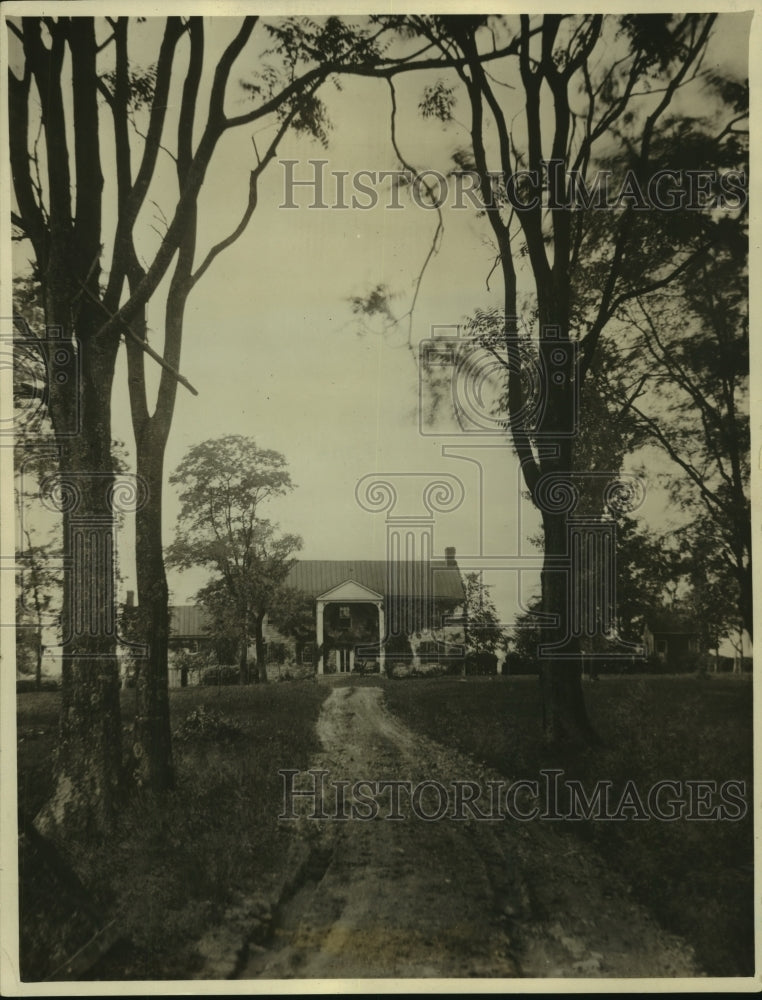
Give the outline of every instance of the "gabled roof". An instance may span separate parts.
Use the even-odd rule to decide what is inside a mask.
[[[177,638],[208,638],[206,627],[209,621],[207,613],[202,607],[193,605],[169,606],[170,620],[170,637]]]
[[[300,560],[292,567],[287,580],[288,585],[302,591],[311,597],[318,597],[350,580],[377,594],[387,595],[387,561]],[[207,625],[210,619],[203,607],[192,605],[170,606],[170,638],[208,638]],[[433,598],[458,603],[464,601],[464,590],[460,572],[456,564],[440,560],[431,560]],[[403,563],[395,566],[395,592],[398,597],[421,597],[425,590],[421,584],[421,564]]]
[[[329,601],[339,601],[344,602],[376,600],[376,601],[384,595],[374,591],[354,580],[349,580],[339,585],[319,596]]]
[[[388,595],[388,563],[384,560],[300,560],[292,567],[286,583],[312,597],[318,597],[348,581],[353,581],[379,594]],[[464,598],[464,590],[460,572],[456,564],[440,560],[431,560],[433,597],[443,600],[462,602]],[[394,567],[396,583],[395,592],[398,597],[420,597],[422,592],[420,564],[402,563]]]

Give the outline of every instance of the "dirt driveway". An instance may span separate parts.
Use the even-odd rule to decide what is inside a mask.
[[[646,911],[631,900],[624,878],[608,869],[596,855],[547,823],[442,819],[428,822],[420,816],[432,814],[432,804],[422,799],[415,811],[401,792],[400,819],[387,818],[393,810],[390,790],[374,797],[378,806],[376,819],[318,820],[305,818],[316,807],[314,798],[294,797],[294,808],[305,816],[293,822],[311,845],[310,863],[300,887],[280,909],[269,948],[253,951],[240,979],[412,977],[666,977],[699,975],[698,966],[687,944],[662,931]],[[384,704],[382,687],[336,687],[326,701],[317,727],[324,749],[313,767],[327,770],[328,787],[337,782],[438,781],[447,786],[459,778],[485,782],[499,778],[465,756],[412,732],[389,714]],[[372,810],[346,791],[343,812],[367,816]],[[295,788],[311,787],[312,777],[302,774],[293,779]],[[325,811],[333,816],[336,801],[326,796]]]

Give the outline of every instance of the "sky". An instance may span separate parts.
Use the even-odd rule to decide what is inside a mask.
[[[399,165],[389,137],[390,95],[385,82],[356,80],[323,91],[332,125],[327,146],[289,134],[260,182],[258,209],[243,236],[217,259],[189,298],[180,370],[199,392],[196,397],[180,387],[166,458],[167,477],[191,445],[228,434],[244,434],[285,455],[296,490],[273,503],[267,515],[304,539],[302,558],[383,559],[386,553],[386,513],[365,511],[355,498],[357,483],[371,473],[398,484],[401,497],[393,515],[425,515],[422,489],[427,477],[457,477],[464,498],[456,510],[434,516],[434,552],[455,545],[463,569],[484,568],[503,620],[508,624],[537,588],[536,551],[527,540],[538,531],[538,518],[524,497],[515,456],[500,436],[460,432],[451,419],[420,428],[418,346],[429,336],[454,335],[476,307],[501,306],[499,275],[486,282],[495,258],[488,222],[468,210],[443,209],[445,235],[422,280],[410,326],[384,331],[378,322],[363,324],[352,313],[350,300],[383,283],[393,292],[392,306],[400,316],[409,309],[417,276],[429,250],[438,215],[400,193],[401,210],[388,208],[389,186],[378,185],[379,205],[373,210],[309,207],[310,192],[303,187],[293,196],[299,207],[285,208],[286,160],[295,160],[294,177],[310,178],[314,160],[326,160],[324,201],[335,205],[335,171],[394,170]],[[245,204],[250,172],[273,130],[256,125],[227,134],[214,157],[202,194],[199,223],[199,257],[236,224]],[[398,82],[397,143],[406,160],[417,168],[446,168],[451,148],[466,141],[466,108],[456,105],[454,128],[421,118],[416,108],[425,84],[435,79],[424,75]],[[744,15],[722,15],[708,61],[745,76],[749,19]],[[666,526],[672,516],[655,474],[667,464],[650,453],[651,476],[641,516],[656,528]],[[114,435],[132,449],[123,348],[113,396]],[[189,604],[207,573],[169,571],[171,601]],[[173,165],[165,154],[150,196],[167,213],[172,206]],[[243,56],[232,74],[227,111],[238,114],[250,106],[250,97],[236,84],[251,72]],[[129,524],[118,538],[122,596],[134,587]],[[207,58],[237,31],[238,19],[210,19]],[[135,29],[142,65],[154,59],[159,37],[151,20]],[[149,204],[139,248],[149,260],[162,222]],[[164,541],[172,540],[178,507],[175,488],[166,488]],[[149,316],[153,346],[160,350],[162,310],[154,305]],[[169,121],[180,97],[177,85],[170,94]],[[695,94],[685,97],[685,113],[698,108]],[[105,161],[107,199],[114,172]],[[262,36],[256,35],[249,51],[256,51]]]

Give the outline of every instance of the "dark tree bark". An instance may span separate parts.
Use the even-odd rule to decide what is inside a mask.
[[[560,493],[573,493],[574,457],[571,441],[573,400],[590,368],[600,335],[622,301],[639,294],[635,276],[622,292],[620,282],[626,272],[625,253],[633,214],[632,207],[621,212],[595,315],[584,336],[572,337],[572,278],[580,241],[574,238],[573,213],[566,207],[568,170],[586,171],[595,142],[628,112],[630,97],[650,64],[642,52],[635,52],[621,94],[609,104],[592,94],[588,62],[601,36],[603,16],[594,14],[581,21],[567,47],[558,43],[563,16],[544,15],[536,28],[530,25],[530,15],[522,15],[515,42],[525,111],[526,143],[520,159],[510,122],[476,45],[476,35],[484,18],[448,18],[442,27],[414,17],[414,27],[443,52],[451,53],[456,44],[465,58],[454,66],[467,92],[471,115],[471,143],[483,203],[496,240],[503,280],[510,434],[529,493],[541,514],[545,557],[542,575],[542,610],[553,622],[545,625],[539,654],[545,735],[549,740],[574,739],[593,744],[598,739],[587,715],[581,683],[581,654],[567,614],[576,582],[558,566],[568,559],[569,508],[557,509],[544,495],[550,479]],[[524,417],[525,393],[522,382],[514,240],[520,240],[531,267],[540,331],[544,407],[537,427],[528,429]],[[702,53],[715,16],[684,15],[674,26],[676,65],[655,106],[645,116],[634,160],[641,180],[649,167],[654,131],[683,81]],[[493,193],[485,143],[485,114],[495,126],[502,176],[510,179],[518,169],[546,178],[547,198],[510,213]],[[581,70],[592,106],[581,135],[573,141],[570,88]],[[657,287],[667,285],[687,264],[682,263],[656,280]],[[563,645],[565,657],[554,657],[551,647]],[[553,357],[558,347],[565,358],[560,367]],[[643,274],[641,288],[648,289],[652,277]],[[585,118],[578,115],[573,125],[577,129]],[[697,249],[693,257],[698,260],[705,248]]]
[[[248,650],[248,631],[243,632],[240,640],[239,667],[240,683],[244,685],[248,684],[250,679],[249,673]]]
[[[569,740],[580,743],[595,744],[600,741],[588,715],[581,684],[583,662],[578,638],[571,634],[569,607],[573,583],[565,572],[559,571],[558,565],[566,559],[568,546],[566,515],[546,513],[543,517],[544,559],[542,574],[542,609],[544,614],[555,617],[557,623],[543,627],[541,635],[542,647],[563,645],[564,659],[554,659],[552,653],[540,655],[539,664],[543,711],[543,728],[546,740],[553,743]]]
[[[146,503],[136,511],[136,574],[142,642],[146,643],[145,657],[139,664],[136,673],[136,711],[133,732],[136,777],[142,785],[153,790],[163,790],[173,787],[174,775],[170,723],[168,681],[168,651],[169,629],[168,589],[164,565],[161,524],[163,477],[162,451],[141,439],[138,449],[137,474],[146,491]]]
[[[167,584],[161,552],[161,504],[164,455],[177,386],[183,311],[190,290],[220,252],[236,240],[250,219],[257,202],[257,181],[298,110],[295,98],[316,88],[334,72],[376,73],[374,59],[350,50],[343,59],[311,66],[299,75],[286,73],[282,88],[252,109],[228,119],[224,113],[225,91],[235,63],[259,20],[247,16],[214,68],[206,121],[200,123],[198,144],[193,149],[193,121],[204,49],[202,19],[168,17],[156,69],[148,128],[134,179],[128,131],[130,86],[126,18],[109,19],[110,37],[97,46],[93,18],[25,18],[13,32],[23,46],[23,75],[9,74],[10,156],[16,205],[14,220],[31,243],[44,295],[45,322],[59,329],[59,341],[41,344],[48,357],[67,347],[68,361],[54,360],[61,383],[51,383],[49,408],[60,456],[63,529],[71,562],[63,583],[64,617],[62,708],[54,797],[41,820],[48,829],[106,829],[115,815],[121,784],[121,726],[114,622],[113,487],[110,411],[116,353],[122,336],[127,346],[130,398],[138,457],[137,473],[146,496],[136,515],[138,597],[147,655],[138,677],[134,742],[138,777],[144,784],[161,789],[173,783],[167,690]],[[253,123],[283,111],[272,143],[250,178],[249,201],[238,227],[192,273],[197,201],[214,150],[227,129]],[[178,199],[154,259],[144,269],[138,262],[132,235],[148,192],[161,145],[176,48],[186,31],[191,43],[183,92],[177,150]],[[101,199],[103,186],[98,111],[99,96],[113,110],[118,218],[105,289],[101,290]],[[155,353],[146,342],[146,306],[177,257],[167,310],[163,355]],[[30,108],[39,97],[45,146],[45,192],[30,171]],[[155,413],[148,412],[143,367],[146,353],[164,367]],[[114,45],[114,77],[98,79],[96,60],[99,50]],[[378,63],[392,71],[407,71],[409,60],[389,61],[378,55]],[[72,78],[71,100],[65,102],[61,86],[64,63]],[[74,113],[67,131],[64,106]]]
[[[217,65],[208,117],[199,145],[194,151],[192,142],[197,100],[203,66],[204,34],[202,18],[189,18],[188,29],[190,49],[177,127],[177,208],[166,238],[178,250],[165,308],[163,366],[154,413],[149,410],[145,372],[146,356],[140,344],[146,341],[145,287],[156,285],[156,263],[161,259],[164,274],[172,259],[159,253],[148,273],[139,265],[130,226],[135,222],[135,197],[144,197],[143,174],[150,176],[159,147],[175,49],[181,31],[179,19],[169,18],[159,59],[149,136],[140,173],[132,184],[128,138],[126,27],[117,26],[117,74],[113,105],[124,218],[121,258],[130,286],[133,305],[125,314],[136,337],[127,341],[131,412],[138,453],[138,471],[150,499],[136,513],[138,580],[138,597],[147,650],[138,674],[134,749],[138,777],[155,791],[170,788],[174,782],[167,683],[168,591],[163,550],[161,501],[166,448],[176,402],[185,310],[189,295],[223,245],[217,245],[194,273],[197,230],[197,199],[208,164],[225,129],[224,93],[233,62],[250,36],[255,19],[247,18]],[[252,172],[249,204],[242,223],[224,246],[231,244],[244,229],[256,204],[256,181],[272,157],[293,116],[287,114],[259,167]],[[250,681],[245,639],[239,663],[242,683]]]
[[[113,515],[114,503],[110,402],[118,338],[97,338],[101,320],[84,290],[97,297],[100,267],[102,171],[100,163],[95,36],[92,19],[49,19],[50,47],[43,43],[40,19],[23,18],[24,76],[19,80],[10,73],[11,153],[14,189],[24,230],[32,241],[42,289],[46,327],[56,329],[55,339],[44,339],[41,346],[57,377],[50,379],[48,405],[59,456],[57,484],[47,483],[48,504],[61,510],[67,567],[63,581],[62,644],[62,703],[54,767],[54,794],[37,818],[38,828],[52,836],[106,831],[113,822],[122,789],[119,681],[115,644]],[[46,150],[48,203],[45,213],[36,198],[30,172],[28,103],[33,80],[39,96]],[[64,112],[62,69],[67,45],[71,53],[74,151],[70,162]],[[72,212],[71,181],[76,181],[76,206]]]
[[[258,683],[267,683],[268,679],[267,672],[265,644],[263,630],[264,615],[258,614],[255,620],[255,642]]]

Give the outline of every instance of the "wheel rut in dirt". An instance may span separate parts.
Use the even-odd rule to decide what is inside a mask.
[[[498,780],[469,758],[409,730],[386,710],[381,687],[336,687],[326,700],[317,726],[323,749],[312,769],[325,771],[325,789],[343,788],[343,806],[333,797],[293,797],[298,835],[309,841],[311,854],[298,885],[278,909],[268,948],[254,948],[240,973],[240,979],[328,978],[689,976],[698,974],[690,949],[682,942],[663,933],[644,910],[628,899],[626,883],[580,844],[540,825],[469,819],[426,821],[432,805],[413,811],[403,793],[395,810],[386,782],[405,782],[407,788],[435,780],[448,788],[454,780]],[[311,814],[368,816],[375,810],[369,801],[376,802],[374,819],[310,819]],[[352,794],[358,781],[368,781],[375,793],[359,801]],[[319,780],[303,773],[297,786],[304,789]]]

